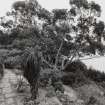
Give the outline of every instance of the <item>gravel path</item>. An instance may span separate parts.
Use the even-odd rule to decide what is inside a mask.
[[[18,93],[16,89],[16,86],[15,86],[17,82],[17,76],[11,71],[6,69],[4,73],[4,77],[3,77],[1,81],[0,79],[0,105],[23,105],[23,100],[25,96],[29,95],[29,91],[25,92],[27,91],[20,93]]]

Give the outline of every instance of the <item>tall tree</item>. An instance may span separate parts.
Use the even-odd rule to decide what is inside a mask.
[[[101,51],[99,52],[103,53],[104,46],[102,44],[102,39],[104,39],[104,27],[104,22],[98,20],[97,18],[101,16],[101,7],[97,4],[94,2],[89,2],[86,0],[70,0],[70,4],[71,8],[70,10],[64,9],[55,9],[51,12],[50,12],[44,8],[41,7],[36,0],[30,0],[28,1],[20,1],[16,2],[13,4],[13,8],[11,13],[8,13],[12,16],[13,16],[15,21],[13,21],[14,26],[15,27],[11,30],[16,33],[18,38],[15,39],[19,42],[21,38],[21,42],[27,42],[26,40],[31,40],[29,41],[33,43],[28,44],[22,43],[22,45],[30,47],[36,46],[34,45],[38,44],[41,48],[43,53],[42,55],[49,65],[53,65],[53,67],[57,70],[59,65],[65,65],[62,63],[64,58],[65,59],[69,59],[71,61],[75,58],[80,56],[81,53],[85,53],[83,54],[90,53],[95,54],[96,50]],[[13,42],[15,43],[16,42],[17,43],[17,41]],[[14,33],[12,34],[15,35]]]

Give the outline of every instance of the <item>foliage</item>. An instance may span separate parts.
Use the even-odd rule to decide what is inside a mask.
[[[9,21],[9,20],[5,22],[2,17],[1,26],[3,26],[6,30],[6,28],[10,30],[10,33],[1,35],[0,42],[7,45],[9,44],[14,48],[20,49],[23,50],[28,47],[34,47],[35,45],[39,45],[41,49],[43,59],[48,63],[46,64],[50,64],[53,69],[63,69],[65,66],[64,61],[71,58],[71,62],[76,56],[80,57],[80,53],[83,52],[83,54],[95,54],[98,50],[99,54],[103,54],[104,52],[104,46],[102,42],[102,40],[104,37],[104,22],[97,19],[100,15],[98,14],[101,14],[101,7],[97,4],[94,2],[89,2],[86,0],[70,0],[70,6],[71,6],[70,10],[64,9],[55,9],[50,12],[44,8],[41,7],[39,3],[35,0],[30,0],[28,1],[18,1],[13,4],[13,9],[9,12],[8,13],[8,18],[9,16],[13,17],[13,19]],[[7,26],[11,26],[11,28],[5,27],[2,25],[4,23],[8,24],[7,25]],[[5,42],[2,41],[5,39]]]
[[[49,86],[48,88],[47,86],[47,92],[46,97],[50,97],[49,98],[56,96],[55,90],[53,86]]]
[[[74,61],[68,64],[63,71],[64,71],[65,74],[63,75],[62,79],[63,83],[68,85],[75,86],[80,86],[84,84],[86,84],[90,81],[88,79],[84,74],[87,70],[87,66],[83,63],[81,61],[77,60],[78,61]]]
[[[0,57],[0,79],[3,77],[4,73],[4,61],[2,57]]]
[[[77,61],[74,61],[68,64],[66,68],[65,66],[64,72],[73,72],[74,73],[78,71],[83,71],[84,72],[87,68],[87,66],[82,62],[79,60],[75,60]]]
[[[73,87],[79,87],[85,84],[88,84],[89,82],[88,78],[85,77],[83,73],[79,72],[80,73],[69,73],[64,75],[61,80],[62,80],[62,81],[65,85],[69,85]]]
[[[90,68],[88,69],[86,65],[80,61],[76,60],[78,61],[75,61],[67,65],[65,69],[63,70],[65,74],[63,75],[61,79],[62,79],[63,83],[68,85],[75,86],[81,86],[81,85],[89,83],[90,80],[95,81],[93,82],[97,83],[101,85],[101,83],[105,81],[105,73],[103,72],[99,72],[101,71]]]
[[[85,0],[70,0],[70,4],[74,5],[73,4],[75,5],[79,8],[84,7],[82,8],[87,7],[87,3],[89,3]]]
[[[40,86],[43,87],[47,87],[52,86],[55,92],[59,91],[63,93],[64,91],[63,84],[61,80],[62,74],[61,72],[53,71],[53,69],[48,70],[50,69],[48,69],[44,69],[46,70],[42,70],[40,77]]]
[[[1,45],[5,45],[9,44],[10,41],[7,39],[9,38],[8,34],[0,33],[0,43]]]
[[[29,83],[31,88],[32,98],[36,99],[38,90],[38,82],[40,74],[40,69],[41,71],[40,65],[41,61],[40,63],[40,58],[38,49],[36,46],[36,49],[32,50],[34,49],[29,49],[25,50],[25,53],[23,54],[22,65],[23,73],[24,77],[28,80]]]
[[[20,56],[18,55],[13,57],[11,56],[6,58],[5,61],[5,67],[11,69],[15,68],[19,69],[20,67],[20,63],[21,59],[20,61]]]
[[[39,105],[39,102],[36,101],[31,99],[32,98],[26,97],[24,100],[24,101],[23,105]]]
[[[86,76],[92,80],[96,82],[104,82],[105,80],[105,73],[103,72],[101,72],[97,70],[95,70],[91,68],[89,68],[85,73]]]
[[[26,82],[22,80],[24,79],[20,78],[19,78],[16,85],[18,86],[16,88],[17,92],[21,93],[24,92],[27,86]]]
[[[93,96],[89,97],[89,99],[87,103],[85,104],[88,105],[100,105],[100,104],[97,99]]]

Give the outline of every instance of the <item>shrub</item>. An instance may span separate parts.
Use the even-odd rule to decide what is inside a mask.
[[[55,90],[55,92],[59,91],[63,93],[64,93],[64,90],[63,83],[60,81],[56,82],[53,84],[53,86]]]
[[[41,61],[40,63],[40,58],[38,54],[38,48],[34,49],[36,50],[30,49],[25,50],[25,53],[23,55],[23,60],[22,65],[23,73],[24,77],[28,80],[29,83],[31,88],[32,98],[36,99],[37,94],[38,90],[38,84],[40,73],[40,65]]]
[[[90,96],[92,97],[89,97],[89,99],[87,103],[85,104],[88,105],[100,105],[100,104],[94,96]]]
[[[96,82],[101,82],[105,81],[105,73],[103,72],[101,72],[97,70],[90,68],[86,71],[88,72],[85,72],[85,76]]]
[[[52,70],[54,69],[46,69],[41,72],[40,82],[40,86],[45,87],[49,86],[53,86],[53,87],[56,93],[57,90],[58,91],[64,92],[63,84],[61,80],[62,74],[62,73],[54,71]]]
[[[4,62],[2,56],[0,59],[0,79],[3,77],[4,73]]]
[[[9,56],[11,57],[7,57],[7,59],[5,61],[5,67],[9,69],[18,68],[20,68],[20,56],[14,56],[16,57]]]
[[[78,86],[88,83],[88,80],[85,75],[84,75],[87,70],[87,68],[85,64],[78,60],[73,62],[69,64],[68,64],[64,70],[65,74],[62,78],[63,83],[67,85],[76,86]]]
[[[79,72],[75,73],[69,72],[71,73],[68,73],[62,77],[62,82],[67,85],[74,86],[76,87],[79,86],[89,83],[88,79],[87,79],[83,73],[81,72],[77,73]]]
[[[86,71],[87,70],[87,66],[82,62],[79,60],[75,60],[77,61],[74,61],[68,64],[64,70],[64,72],[77,72],[77,70],[80,71]]]
[[[76,79],[75,73],[69,73],[65,75],[62,77],[62,79],[63,83],[67,85],[73,85],[71,84],[75,83],[75,77]]]

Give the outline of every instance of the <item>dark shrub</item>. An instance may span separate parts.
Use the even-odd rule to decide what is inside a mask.
[[[79,60],[75,60],[77,61],[74,61],[67,65],[65,69],[64,68],[64,72],[74,72],[74,74],[77,70],[80,71],[78,70],[83,71],[84,71],[88,68],[87,67],[84,63]]]
[[[84,84],[88,83],[88,80],[85,75],[84,75],[87,70],[87,66],[79,60],[73,62],[69,64],[68,64],[64,70],[65,74],[62,78],[63,83],[67,85],[76,86],[80,86]]]
[[[105,73],[103,72],[98,71],[100,70],[96,70],[92,68],[90,68],[86,71],[88,72],[85,72],[85,76],[96,82],[101,82],[105,81]]]
[[[51,78],[51,74],[50,76],[52,69],[44,69],[46,70],[42,70],[42,72],[40,74],[40,86],[43,87],[47,87],[47,85],[51,84],[51,80],[50,82]]]
[[[57,72],[59,71],[55,71],[52,69],[46,69],[41,72],[40,81],[40,86],[45,87],[50,86],[54,86],[52,87],[56,90],[54,91],[59,91],[64,92],[63,84],[61,80],[62,74],[62,72],[61,71]]]
[[[62,77],[62,82],[67,85],[74,86],[76,87],[79,86],[86,84],[89,82],[88,80],[82,72],[77,73],[79,72],[75,73],[69,72],[71,73],[68,73]]]
[[[62,77],[62,79],[63,83],[67,85],[73,85],[71,84],[75,83],[75,77],[76,79],[75,73],[69,73],[65,75]]]
[[[20,56],[13,56],[15,57],[10,56],[9,58],[8,56],[6,60],[5,58],[5,67],[9,69],[18,68],[16,69],[20,68]]]
[[[103,72],[98,71],[100,70],[96,70],[92,68],[87,69],[87,66],[79,60],[75,61],[74,61],[66,66],[66,68],[62,71],[64,71],[66,75],[65,74],[62,78],[63,83],[69,85],[80,84],[78,86],[89,82],[90,83],[89,81],[91,80],[97,83],[100,83],[105,81],[105,73]]]
[[[97,103],[97,99],[93,96],[92,96],[90,97],[89,98],[89,99],[87,103],[85,104],[88,105],[97,105],[98,101]],[[98,104],[98,105],[99,105],[100,104]]]
[[[4,61],[2,57],[0,59],[0,78],[2,78],[4,74]]]
[[[38,54],[39,54],[38,49],[37,47],[35,50],[31,49],[25,50],[25,52],[23,56],[22,64],[23,72],[24,77],[28,80],[29,83],[31,88],[32,98],[36,99],[37,94],[38,90],[38,84],[40,73],[40,65],[41,61],[40,63],[40,58]]]

